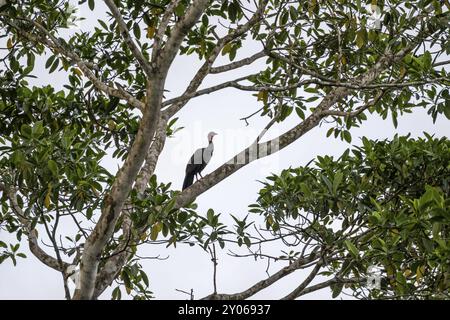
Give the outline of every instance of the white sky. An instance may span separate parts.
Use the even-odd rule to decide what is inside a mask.
[[[268,120],[258,117],[252,118],[249,126],[239,119],[257,110],[259,104],[251,94],[228,88],[215,94],[194,99],[177,115],[180,119],[176,125],[186,127],[167,141],[159,160],[156,172],[159,182],[173,182],[172,188],[181,189],[186,162],[195,150],[207,144],[206,136],[209,131],[220,133],[215,139],[215,154],[205,170],[204,175],[212,171],[254,140]],[[233,223],[228,214],[244,217],[247,213],[247,206],[255,201],[261,185],[258,181],[287,167],[304,165],[318,155],[339,155],[351,145],[337,139],[325,137],[328,124],[314,129],[299,140],[278,153],[250,164],[197,198],[198,212],[202,214],[209,208],[222,213],[223,222]],[[139,255],[169,257],[168,261],[143,260],[142,264],[149,277],[151,289],[157,299],[186,299],[187,297],[174,289],[189,291],[193,287],[195,297],[200,298],[212,292],[212,265],[209,255],[200,249],[179,245],[176,249],[150,245],[140,249]],[[40,263],[28,250],[24,250],[29,259],[20,259],[16,268],[9,260],[0,265],[0,299],[65,299],[61,275]],[[365,136],[371,139],[391,139],[395,134],[404,135],[411,133],[413,137],[422,136],[423,130],[438,137],[450,135],[449,121],[441,115],[434,125],[424,109],[420,109],[413,113],[399,118],[397,130],[389,118],[384,121],[378,116],[372,116],[359,128],[351,129],[354,145],[360,145],[360,137]],[[218,278],[218,293],[233,293],[244,290],[258,281],[266,278],[266,260],[255,262],[253,258],[231,258],[224,251],[219,255]],[[173,64],[167,81],[168,97],[182,92],[200,64],[195,57],[178,57]],[[252,298],[275,299],[282,297],[298,286],[307,272],[297,271]],[[204,87],[254,72],[263,65],[263,59],[241,70],[221,75],[211,75],[206,79]],[[42,76],[35,83],[44,84],[51,83],[58,88],[66,81],[64,74],[47,75],[47,71],[37,68],[34,74]],[[300,119],[294,113],[286,121],[272,128],[264,139],[274,137],[296,125]],[[330,289],[326,288],[306,296],[302,299],[326,299],[331,297]],[[0,240],[7,242],[16,238],[0,230]],[[242,51],[237,58],[256,52],[258,48],[252,45],[248,51]],[[114,171],[118,166],[109,159],[105,159],[104,165]],[[269,272],[273,273],[286,264],[272,264]],[[110,299],[110,290],[101,298]],[[88,14],[92,19],[92,14],[83,8],[82,14]],[[64,226],[65,230],[72,232],[72,226]],[[216,65],[228,62],[222,58]],[[28,246],[22,241],[21,250]],[[240,253],[247,253],[245,249],[241,249]],[[103,3],[96,2],[97,6]],[[84,22],[83,27],[89,22]]]

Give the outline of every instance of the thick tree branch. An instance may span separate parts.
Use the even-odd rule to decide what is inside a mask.
[[[93,231],[88,238],[84,246],[84,250],[80,268],[80,289],[75,292],[74,299],[92,299],[94,292],[101,252],[113,234],[115,225],[135,180],[144,161],[158,124],[165,82],[169,68],[186,34],[198,20],[208,4],[208,0],[195,0],[187,10],[185,15],[176,25],[165,47],[159,54],[151,75],[148,80],[147,89],[147,103],[134,141],[122,167],[118,172],[109,193],[105,198],[101,215]]]
[[[311,282],[316,276],[320,270],[323,265],[323,261],[321,258],[316,264],[312,271],[310,273],[304,281],[295,289],[290,293],[283,298],[281,299],[284,300],[292,300],[298,297],[299,293],[303,291]]]
[[[167,119],[161,118],[159,122],[155,138],[155,140],[150,147],[145,160],[145,163],[140,172],[136,181],[135,187],[138,193],[139,194],[143,194],[148,183],[155,170],[158,158],[164,147],[167,135],[166,132],[167,123]]]
[[[356,278],[344,279],[337,277],[336,277],[329,280],[305,288],[301,291],[299,292],[295,298],[317,291],[330,286],[337,283],[348,284],[353,284],[357,283],[362,284],[368,280],[364,279],[360,279]]]
[[[122,225],[122,241],[118,247],[107,260],[101,269],[96,279],[95,287],[93,295],[93,299],[97,299],[104,291],[111,284],[127,261],[130,256],[130,251],[126,249],[128,249],[131,244],[131,240],[133,236],[131,230],[132,226],[132,222],[130,218],[130,211],[133,207],[130,205],[125,205],[122,213],[124,218]]]
[[[305,258],[302,257],[285,267],[266,279],[259,282],[242,292],[233,294],[212,294],[203,298],[202,300],[241,300],[246,299],[250,297],[264,289],[270,286],[281,279],[306,265],[316,259],[316,257],[312,255]]]
[[[185,36],[193,25],[195,24],[203,12],[206,8],[208,4],[208,0],[194,0],[187,10],[183,17],[178,21],[173,29],[171,34],[164,47],[159,50],[156,54],[155,62],[159,67],[161,72],[167,72],[173,60],[178,52],[178,50]]]
[[[122,245],[113,253],[112,257],[108,259],[98,275],[94,295],[94,299],[101,295],[104,291],[113,281],[131,255],[129,251],[125,250],[127,246],[135,244],[139,239],[142,232],[139,230],[136,237],[130,240],[131,235],[130,233],[131,221],[127,220],[127,229],[122,232],[123,236]],[[137,177],[135,187],[140,197],[142,195],[150,179],[154,172],[158,158],[164,146],[166,138],[166,131],[167,119],[160,119],[155,137],[146,157],[145,163]],[[124,211],[123,215],[127,215]]]

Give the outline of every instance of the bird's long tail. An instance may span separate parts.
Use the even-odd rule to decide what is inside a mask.
[[[187,173],[189,174],[186,174],[183,184],[182,190],[186,189],[187,188],[193,184],[194,176],[193,172],[192,174]]]

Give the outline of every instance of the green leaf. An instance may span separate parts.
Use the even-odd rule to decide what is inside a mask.
[[[406,279],[402,272],[398,271],[396,275],[397,287],[398,291],[401,293],[403,293],[407,291],[407,284]]]
[[[32,129],[32,135],[34,138],[38,138],[43,134],[45,130],[44,129],[43,121],[37,121],[34,125]]]
[[[133,26],[133,32],[136,38],[139,39],[141,38],[141,31],[140,27],[138,23],[134,23]]]
[[[58,167],[57,163],[53,160],[49,160],[48,163],[48,167],[49,169],[52,173],[54,177],[58,177]]]
[[[447,118],[448,119],[450,120],[450,104],[447,100],[446,103],[445,102],[443,112],[444,114]]]
[[[295,21],[296,19],[297,21],[298,15],[297,9],[293,6],[292,5],[289,9],[289,11],[291,19]]]
[[[179,2],[181,3],[176,7],[175,12],[175,13],[178,17],[182,17],[184,15],[185,9],[186,8],[183,2]]]
[[[308,13],[310,17],[313,15],[315,9],[317,4],[317,0],[312,0],[308,1]]]
[[[31,52],[27,54],[27,65],[29,68],[30,66],[32,70],[33,69],[35,64],[35,57],[34,53]]]
[[[51,194],[50,190],[49,190],[46,195],[44,199],[44,206],[48,209],[50,209],[51,205]]]
[[[89,221],[92,217],[93,215],[93,208],[91,207],[89,207],[86,212],[86,217]]]
[[[146,274],[143,270],[140,270],[140,274],[144,283],[147,287],[149,286],[149,282],[148,278]]]
[[[333,182],[333,194],[336,194],[338,188],[343,179],[343,173],[339,171],[335,174]]]
[[[223,48],[221,52],[222,56],[226,55],[227,54],[231,51],[232,45],[232,43],[227,43]]]
[[[53,63],[56,57],[56,55],[51,55],[53,56],[50,56],[46,62],[45,67],[46,69],[50,68],[50,67]]]
[[[208,209],[207,214],[207,219],[210,225],[211,223],[212,225],[214,218],[214,210],[212,209]]]
[[[331,136],[334,131],[334,129],[336,128],[332,127],[327,131],[326,136],[327,137]]]
[[[124,282],[125,286],[127,289],[131,289],[132,288],[132,284],[131,283],[130,278],[127,271],[125,270],[123,270],[121,274],[121,277]]]
[[[112,295],[113,300],[120,300],[121,298],[121,291],[119,286],[117,287],[113,290]]]
[[[331,286],[332,292],[332,297],[333,299],[339,296],[342,291],[343,287],[343,283],[337,283]]]
[[[351,134],[348,130],[345,130],[341,132],[342,136],[346,142],[351,143],[352,139]]]
[[[102,27],[106,30],[108,30],[108,27],[106,23],[102,20],[99,19],[97,20]]]
[[[150,238],[153,242],[154,241],[157,239],[159,233],[162,229],[163,226],[162,223],[158,222],[152,226]]]
[[[229,19],[233,22],[235,22],[237,15],[237,8],[234,2],[230,2],[228,6],[228,11]]]
[[[233,46],[232,47],[229,54],[230,61],[233,61],[235,59],[238,47],[238,46],[235,45]]]
[[[428,51],[426,51],[421,58],[423,65],[426,70],[429,70],[431,68],[432,64],[432,57],[430,52]]]
[[[27,138],[31,138],[32,134],[32,129],[29,125],[25,124],[22,124],[21,129],[21,134],[25,137]]]
[[[304,196],[308,197],[311,196],[312,193],[310,189],[306,183],[302,182],[300,185],[300,188]]]
[[[330,193],[334,192],[333,191],[332,184],[330,180],[325,175],[321,175],[322,180],[324,181]]]
[[[95,7],[95,0],[88,0],[88,5],[90,10],[93,11]]]
[[[303,111],[300,107],[296,107],[295,110],[300,119],[304,120],[305,119],[305,115]]]
[[[344,242],[347,248],[354,257],[357,258],[359,257],[359,251],[356,247],[350,240],[346,239]]]
[[[60,60],[57,57],[53,63],[49,71],[49,73],[53,73],[56,70],[59,65]]]
[[[365,30],[361,29],[356,33],[356,43],[357,47],[361,49],[364,45],[366,41],[365,36]]]

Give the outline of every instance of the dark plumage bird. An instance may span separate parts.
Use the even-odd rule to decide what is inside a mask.
[[[193,184],[194,176],[198,180],[197,174],[202,178],[201,172],[206,166],[209,162],[212,156],[214,148],[213,141],[213,137],[218,134],[214,132],[210,132],[208,135],[208,139],[209,145],[205,148],[201,148],[195,151],[195,152],[190,159],[186,167],[186,175],[184,180],[182,189],[184,190]]]

